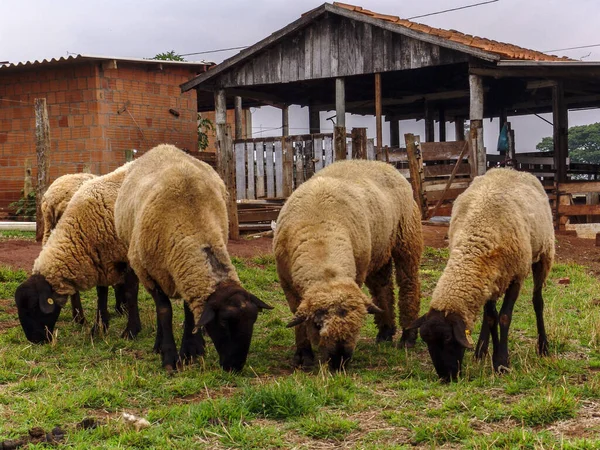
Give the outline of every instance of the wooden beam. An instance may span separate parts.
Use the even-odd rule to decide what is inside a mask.
[[[565,103],[564,90],[564,84],[560,80],[553,88],[552,92],[553,106],[553,130],[554,152],[556,175],[556,179],[559,183],[563,183],[567,181],[566,170],[566,162],[568,155],[568,111]]]
[[[470,96],[470,110],[469,114],[470,120],[470,136],[472,151],[472,162],[476,170],[476,175],[483,175],[486,171],[486,158],[483,135],[483,122],[484,100],[483,79],[477,75],[469,74]]]
[[[446,140],[446,125],[445,112],[443,106],[440,106],[438,110],[438,114],[439,136],[439,142],[445,142]]]
[[[375,91],[375,105],[376,127],[376,137],[377,149],[376,151],[380,156],[382,148],[382,109],[381,86],[381,73],[374,73]],[[386,155],[386,161],[390,160],[389,159],[389,155]]]
[[[400,147],[400,139],[399,120],[397,119],[393,119],[389,121],[390,125],[390,146],[394,148],[396,148]]]
[[[345,114],[346,110],[345,99],[345,81],[343,77],[338,77],[335,81],[335,92],[336,114],[336,126],[341,127],[345,127]]]
[[[309,134],[315,134],[320,133],[320,112],[316,106],[310,105],[308,106],[309,118]]]
[[[434,121],[433,110],[432,106],[430,102],[426,101],[424,105],[425,105],[425,110],[424,114],[425,116],[425,142],[434,142],[435,140]]]
[[[576,205],[567,205],[559,204],[558,211],[559,215],[571,216],[594,215],[600,215],[600,205],[597,204],[593,205],[580,204]]]
[[[559,188],[560,194],[578,194],[596,192],[600,192],[600,181],[590,181],[586,182],[576,182],[564,183],[560,184]]]
[[[236,96],[234,99],[234,104],[235,126],[235,139],[243,139],[242,115],[242,97]]]
[[[424,220],[427,215],[427,200],[425,193],[423,182],[423,166],[421,158],[421,152],[417,150],[417,139],[414,135],[409,133],[404,135],[409,165],[410,179],[413,190],[413,196],[421,211],[421,216]]]
[[[456,116],[458,117],[455,117],[455,140],[458,141],[464,141],[465,139],[465,122],[464,117],[460,116]]]
[[[346,127],[335,126],[334,129],[334,161],[338,161],[345,160],[347,157],[346,134]]]
[[[283,197],[286,198],[290,196],[292,192],[293,188],[293,167],[294,163],[293,158],[294,149],[292,139],[288,137],[284,137],[282,140],[283,172]]]
[[[367,159],[367,128],[354,128],[351,130],[352,142],[352,159]]]
[[[252,115],[250,109],[244,109],[243,112],[244,117],[245,121],[245,133],[243,137],[245,139],[251,138],[252,136]]]
[[[281,108],[289,102],[271,93],[259,91],[255,91],[251,89],[237,88],[227,88],[227,94],[231,96],[239,96],[243,98],[256,101],[261,103],[265,105]],[[201,91],[208,91],[213,92],[215,88],[210,89],[206,87],[199,87],[198,90]]]
[[[37,98],[34,100],[35,118],[35,127],[36,145],[37,167],[36,204],[36,241],[41,242],[44,234],[44,223],[41,210],[42,198],[47,189],[49,181],[49,173],[48,154],[51,150],[50,141],[50,128],[47,107],[45,98]]]
[[[281,109],[282,115],[282,136],[284,137],[289,136],[289,109],[287,105]]]

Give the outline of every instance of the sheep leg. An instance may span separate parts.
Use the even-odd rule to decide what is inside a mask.
[[[514,280],[509,286],[506,292],[498,320],[500,327],[500,339],[498,348],[495,345],[492,359],[494,368],[497,372],[501,372],[509,367],[508,346],[508,334],[510,325],[512,318],[512,314],[514,306],[518,297],[521,285],[520,281]]]
[[[193,314],[189,307],[188,303],[184,300],[184,311],[185,315],[183,336],[179,356],[182,363],[193,363],[199,356],[203,356],[205,352],[204,348],[205,342],[202,336],[202,331],[199,330],[194,334],[195,323]]]
[[[538,352],[540,356],[548,356],[548,343],[543,316],[544,302],[542,295],[542,289],[551,267],[550,261],[543,257],[539,262],[533,264],[532,269],[534,282],[533,299],[533,304],[536,316],[536,320],[538,333]]]
[[[71,302],[73,321],[81,325],[85,324],[85,317],[83,311],[82,303],[81,302],[80,294],[77,290],[71,297]]]
[[[141,330],[141,322],[139,314],[138,301],[139,281],[134,271],[130,267],[125,274],[125,280],[123,285],[118,285],[119,291],[117,290],[117,286],[115,286],[115,296],[121,290],[121,305],[126,305],[128,319],[127,326],[120,336],[126,339],[132,339],[136,337]]]
[[[96,335],[100,332],[105,334],[108,330],[109,326],[108,298],[108,286],[97,286],[96,289],[98,298],[97,303],[96,321],[92,329],[92,335]]]
[[[315,363],[315,359],[311,344],[307,334],[306,326],[303,322],[295,327],[295,335],[296,349],[292,363],[294,367],[298,367],[311,368]],[[289,306],[292,313],[296,313],[297,309],[300,304],[301,300],[289,283],[284,278],[280,276],[280,283],[282,287]]]
[[[493,344],[494,348],[497,348],[499,339],[498,336],[498,313],[496,307],[496,299],[487,301],[484,307],[484,311],[481,331],[479,337],[475,352],[475,357],[478,361],[483,358],[488,354],[489,339],[492,335]]]
[[[392,341],[396,330],[394,315],[394,298],[392,276],[392,260],[391,259],[378,270],[368,275],[365,282],[373,298],[374,304],[384,311],[374,315],[375,322],[379,331],[376,338],[376,342]]]
[[[126,290],[126,286],[123,284],[117,284],[113,286],[114,289],[116,302],[115,303],[115,311],[117,315],[122,316],[126,313],[126,307],[127,303],[126,296],[127,295]]]
[[[175,370],[177,366],[178,356],[172,328],[172,306],[170,300],[162,290],[157,286],[149,291],[155,302],[157,314],[157,340],[155,344],[155,350],[158,343],[162,359],[162,365],[168,372]],[[158,341],[158,330],[160,330],[160,344]]]

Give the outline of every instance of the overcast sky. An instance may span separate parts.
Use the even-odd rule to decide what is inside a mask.
[[[14,62],[65,56],[70,52],[127,57],[150,57],[160,52],[174,50],[180,54],[253,44],[296,19],[303,13],[324,2],[308,0],[254,0],[250,1],[164,0],[86,0],[0,0],[0,60]],[[460,31],[543,51],[583,45],[600,44],[600,0],[500,0],[491,4],[415,20],[432,26]],[[372,10],[405,18],[459,6],[476,3],[481,0],[364,0],[355,3]],[[516,130],[517,151],[530,151],[541,137],[553,133],[549,125],[534,117],[512,121]],[[254,132],[260,136],[260,128],[280,127],[280,112],[271,108],[253,111]],[[600,110],[569,113],[570,126],[600,121]],[[291,133],[302,132],[307,126],[307,111],[297,108],[292,110],[290,121]],[[588,61],[600,59],[600,47],[554,53]],[[351,117],[346,125],[369,125],[369,136],[374,136],[374,118]],[[188,61],[202,59],[219,62],[236,52],[224,52],[189,57]],[[494,148],[498,125],[486,121],[486,146]],[[401,122],[401,132],[415,132],[423,134],[423,122]],[[388,138],[388,130],[384,126],[384,144]]]

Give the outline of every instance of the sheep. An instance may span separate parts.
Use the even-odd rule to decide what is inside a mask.
[[[141,282],[155,300],[157,315],[157,332],[154,349],[162,358],[162,366],[169,372],[177,369],[178,363],[192,362],[204,353],[204,341],[199,330],[203,326],[215,345],[222,368],[229,371],[240,371],[245,364],[250,344],[254,324],[260,311],[271,307],[242,288],[236,272],[227,252],[228,222],[225,199],[227,194],[224,183],[210,166],[186,154],[172,145],[163,144],[156,147],[134,161],[132,167],[124,181],[115,205],[115,222],[118,236],[128,247],[128,259]],[[170,298],[183,297],[185,315],[183,337],[178,356],[172,329],[172,310]]]
[[[297,366],[311,367],[314,363],[313,345],[318,348],[320,360],[329,362],[331,370],[339,370],[351,359],[359,336],[359,332],[367,313],[374,314],[378,330],[377,341],[391,341],[396,331],[394,315],[394,299],[392,275],[392,260],[395,266],[397,283],[400,289],[399,303],[399,321],[403,331],[400,343],[408,347],[414,346],[418,333],[405,330],[418,316],[420,305],[420,282],[418,273],[423,245],[419,208],[413,198],[412,188],[405,178],[392,166],[382,162],[357,160],[337,162],[320,171],[294,191],[281,210],[276,226],[273,245],[279,279],[294,318],[286,326],[295,327],[296,347],[293,363]],[[367,285],[373,300],[361,291],[363,283]]]
[[[42,198],[41,207],[41,211],[43,219],[44,229],[42,245],[45,245],[52,231],[56,226],[71,199],[75,193],[81,186],[85,182],[96,177],[96,175],[88,173],[78,173],[74,174],[66,174],[56,179],[47,189]],[[73,319],[76,323],[83,324],[85,320],[79,292],[75,292],[71,297],[71,303]],[[120,284],[115,287],[116,302],[115,309],[117,313],[121,315],[125,312],[123,300],[123,288]],[[108,288],[99,286],[97,289],[99,298],[108,295],[103,292]]]
[[[540,355],[548,355],[548,343],[544,325],[542,289],[552,266],[555,251],[552,215],[547,196],[541,184],[533,175],[509,169],[500,168],[488,171],[485,175],[476,177],[470,187],[455,200],[449,230],[449,261],[433,293],[429,311],[410,327],[420,329],[421,338],[426,342],[436,371],[443,381],[455,380],[459,374],[465,350],[473,348],[471,334],[477,315],[484,306],[484,319],[475,354],[476,358],[482,358],[487,352],[490,332],[493,340],[493,367],[498,373],[509,367],[507,340],[513,308],[521,287],[531,267],[534,281],[533,304],[537,320],[538,338],[537,350]],[[505,293],[499,316],[496,308],[496,300]],[[498,324],[501,329],[498,339]]]
[[[54,327],[61,309],[65,305],[68,295],[96,286],[105,287],[99,292],[97,320],[106,330],[108,326],[107,295],[107,286],[124,283],[123,293],[128,309],[128,324],[122,335],[127,338],[136,336],[141,328],[137,303],[138,282],[134,273],[128,267],[126,246],[117,238],[114,225],[114,205],[118,190],[128,169],[127,164],[112,173],[86,181],[73,196],[56,227],[52,232],[34,264],[31,276],[16,289],[15,298],[20,322],[28,340],[35,343],[52,341]],[[97,331],[99,324],[93,327],[93,332]]]

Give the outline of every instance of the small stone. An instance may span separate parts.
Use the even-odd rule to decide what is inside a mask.
[[[570,284],[570,278],[568,277],[563,277],[565,278],[561,278],[558,280],[558,284],[566,285]]]

